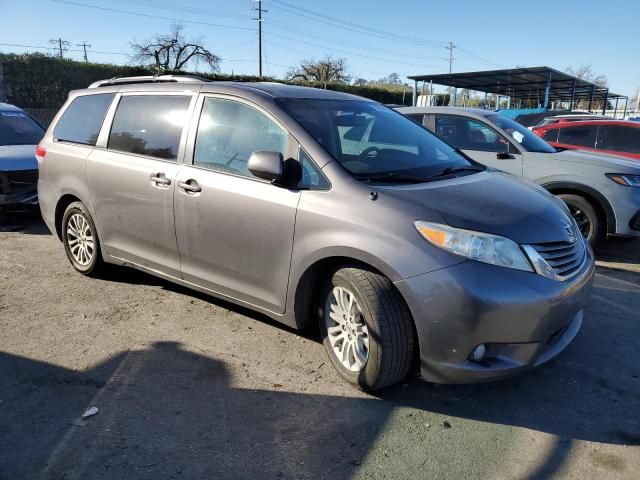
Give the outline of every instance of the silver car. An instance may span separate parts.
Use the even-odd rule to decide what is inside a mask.
[[[98,82],[88,89],[72,92],[38,147],[40,206],[47,225],[61,240],[72,267],[86,275],[100,275],[106,263],[130,266],[263,313],[298,330],[317,323],[331,363],[346,380],[370,391],[399,381],[418,364],[425,379],[436,382],[473,382],[513,376],[553,358],[569,344],[580,328],[594,273],[593,255],[563,203],[537,186],[475,163],[402,115],[378,103],[347,94],[278,84],[206,82],[187,77],[142,77]],[[362,130],[371,127],[366,140],[362,140]]]
[[[525,178],[541,186],[564,200],[584,235],[593,246],[608,235],[640,236],[640,162],[613,155],[596,154],[585,151],[556,149],[518,123],[493,111],[450,107],[405,107],[398,110],[436,134],[440,138],[478,162]]]

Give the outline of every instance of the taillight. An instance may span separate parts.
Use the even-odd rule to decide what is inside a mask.
[[[39,163],[43,161],[46,155],[47,149],[39,145],[36,147],[35,154],[36,158]]]

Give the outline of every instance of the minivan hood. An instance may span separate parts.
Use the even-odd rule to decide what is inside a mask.
[[[596,153],[585,150],[566,150],[551,154],[542,154],[545,155],[553,155],[557,160],[594,165],[599,165],[605,167],[610,167],[614,169],[609,173],[640,173],[640,161],[634,160],[630,160],[625,157],[611,154],[601,153]]]
[[[36,170],[38,167],[35,155],[35,145],[8,145],[4,146],[0,146],[0,171]]]
[[[563,221],[569,220],[569,216],[562,207],[560,201],[540,187],[526,180],[504,173],[491,170],[454,179],[422,184],[385,188],[386,192],[403,201],[418,207],[424,211],[424,220],[430,220],[437,216],[445,220],[450,226],[499,235],[509,238],[520,244],[527,244],[570,241],[570,237],[563,227]]]

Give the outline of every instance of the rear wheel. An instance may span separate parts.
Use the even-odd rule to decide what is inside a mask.
[[[593,247],[604,237],[605,231],[605,226],[603,220],[594,206],[588,200],[581,196],[572,194],[562,194],[558,196],[565,202],[568,207],[582,234]]]
[[[88,276],[97,276],[104,268],[104,264],[100,252],[100,247],[96,227],[85,205],[81,202],[73,202],[66,208],[62,221],[62,238],[66,254],[70,262],[75,269],[81,273]]]
[[[374,390],[391,385],[401,380],[407,375],[414,357],[414,337],[412,320],[407,306],[399,293],[387,278],[371,271],[354,268],[342,268],[334,274],[324,289],[322,314],[319,320],[323,343],[332,364],[345,380],[365,390]]]

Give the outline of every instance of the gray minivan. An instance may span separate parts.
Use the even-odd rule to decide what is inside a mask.
[[[296,329],[317,324],[331,362],[344,379],[369,391],[399,382],[418,362],[424,379],[436,382],[461,383],[509,377],[545,362],[563,350],[579,331],[594,272],[593,254],[563,203],[537,186],[472,161],[402,115],[378,103],[343,93],[269,83],[206,82],[193,77],[131,77],[94,83],[89,89],[72,92],[38,147],[40,207],[47,226],[60,238],[73,268],[86,275],[100,275],[106,263],[129,266],[258,311]],[[373,123],[373,129],[364,142],[360,131]]]

